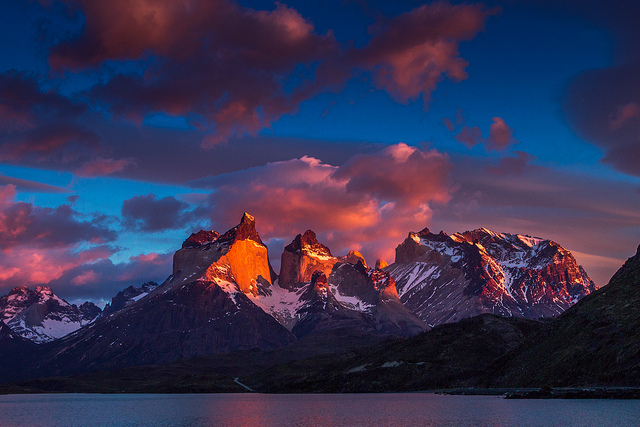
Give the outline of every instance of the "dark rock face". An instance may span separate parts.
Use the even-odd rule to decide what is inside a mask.
[[[344,263],[336,264],[330,276],[329,281],[336,286],[339,293],[344,296],[355,297],[363,302],[364,310],[374,318],[375,332],[399,336],[411,336],[427,330],[427,325],[400,302],[394,280],[387,271],[366,268],[359,260],[356,264]]]
[[[281,267],[279,277],[279,283],[280,287],[290,290],[294,290],[298,289],[311,280],[311,277],[314,271],[318,270],[322,271],[325,275],[329,275],[334,265],[339,260],[332,256],[330,250],[325,246],[318,242],[315,233],[308,229],[304,234],[298,234],[290,244],[286,246],[281,257]]]
[[[112,302],[107,304],[102,312],[102,316],[107,316],[122,309],[126,306],[136,301],[145,296],[159,286],[157,283],[151,281],[145,283],[139,287],[130,286],[122,291],[118,292],[116,296],[112,298]],[[183,243],[183,248],[185,247]]]
[[[107,370],[133,365],[162,363],[209,354],[252,349],[273,349],[295,341],[291,333],[253,303],[247,296],[240,292],[228,292],[213,282],[200,280],[166,293],[156,292],[140,303],[130,305],[108,317],[102,318],[89,328],[84,328],[73,335],[57,342],[40,359],[40,364],[32,369],[34,375],[69,374],[94,370]]]
[[[597,288],[577,262],[571,253],[553,241],[513,234],[495,233],[485,228],[449,236],[445,233],[433,234],[426,228],[418,233],[409,233],[409,237],[396,248],[396,262],[385,269],[395,278],[401,301],[429,325],[451,322],[484,313],[531,318],[554,317]]]
[[[297,314],[300,319],[293,328],[292,332],[298,339],[314,333],[318,333],[339,328],[352,329],[364,331],[375,331],[374,320],[366,313],[348,308],[337,300],[329,287],[326,276],[322,271],[316,270],[312,275],[311,283],[301,297],[306,303],[298,310]]]
[[[34,290],[23,287],[14,288],[9,294],[0,298],[0,319],[4,320],[14,333],[38,343],[48,342],[68,334],[94,321],[101,314],[101,309],[90,302],[85,302],[79,307],[74,304],[70,304],[56,296],[49,286],[39,286]]]
[[[213,242],[217,240],[220,236],[220,234],[213,230],[209,231],[201,230],[197,233],[192,233],[183,243],[182,248],[191,248],[200,246],[206,243]]]

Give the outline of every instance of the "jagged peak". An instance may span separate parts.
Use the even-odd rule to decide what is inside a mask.
[[[239,225],[234,227],[218,238],[217,242],[222,243],[231,243],[242,240],[251,240],[265,246],[255,228],[255,218],[251,215],[245,212],[242,217]]]
[[[255,217],[251,215],[246,212],[244,212],[242,217],[241,220],[241,224],[244,223],[254,223],[255,225]]]
[[[356,264],[360,263],[366,268],[368,268],[366,260],[362,254],[357,250],[350,250],[347,255],[339,257],[338,258],[341,262],[345,263]]]
[[[193,233],[183,242],[182,247],[183,248],[197,247],[204,244],[216,241],[220,236],[218,232],[214,230],[201,230],[197,233]]]
[[[298,251],[310,256],[318,256],[333,257],[329,248],[326,246],[318,242],[316,235],[312,230],[308,229],[302,234],[298,234],[289,245],[285,246],[285,251],[296,253]]]
[[[386,260],[378,259],[377,258],[375,265],[375,269],[378,270],[382,269],[388,266],[389,265],[387,261]]]

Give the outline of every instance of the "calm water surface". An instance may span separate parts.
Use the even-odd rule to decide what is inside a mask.
[[[0,396],[0,426],[325,426],[483,426],[492,427],[515,426],[640,426],[640,401],[626,400],[506,400],[491,396],[448,396],[416,393],[412,394],[358,394],[302,395],[222,394],[193,394],[173,395],[139,394],[107,395],[85,394],[14,395]]]

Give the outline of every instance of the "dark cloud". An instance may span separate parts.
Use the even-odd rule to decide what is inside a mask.
[[[561,7],[566,11],[580,16],[607,30],[612,34],[616,49],[613,64],[608,67],[586,71],[575,77],[568,85],[563,102],[563,109],[567,122],[578,135],[602,149],[604,153],[603,162],[626,174],[640,176],[640,88],[640,27],[637,23],[640,15],[640,2],[623,0],[605,4],[598,2],[580,2],[573,0],[568,2],[556,2],[549,7],[556,8]]]
[[[16,246],[26,245],[45,248],[69,246],[84,242],[100,243],[113,241],[116,237],[116,233],[108,227],[108,217],[98,216],[86,221],[77,218],[81,216],[68,205],[62,205],[55,208],[42,208],[29,203],[15,201],[15,187],[11,185],[0,187],[0,246],[4,251]]]
[[[573,80],[566,91],[563,108],[567,121],[576,133],[604,150],[604,162],[623,172],[640,177],[640,55],[637,63],[589,71],[581,74]]]
[[[81,119],[88,110],[86,105],[72,101],[52,90],[43,90],[34,76],[12,71],[0,73],[0,160],[12,161],[30,158],[36,162],[51,158],[56,161],[67,161],[81,155],[83,151],[95,149],[99,142],[98,136],[81,124]]]
[[[513,156],[505,157],[499,159],[499,166],[491,166],[486,169],[491,173],[499,176],[512,175],[521,175],[523,174],[528,163],[535,158],[535,157],[525,152],[519,151],[514,151]]]
[[[129,228],[135,230],[149,232],[153,232],[178,228],[183,227],[193,218],[193,213],[188,210],[189,204],[178,200],[172,196],[170,196],[159,199],[153,194],[149,194],[144,196],[135,196],[124,201],[122,207],[122,214],[124,225]]]
[[[16,187],[14,188],[19,191],[37,192],[46,193],[66,193],[70,192],[70,190],[60,187],[39,182],[12,177],[0,174],[0,186],[12,185]]]

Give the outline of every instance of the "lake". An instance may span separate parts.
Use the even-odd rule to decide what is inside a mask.
[[[520,426],[636,426],[640,424],[640,401],[632,400],[507,400],[494,396],[453,396],[422,393],[403,394],[313,394],[299,395],[231,394],[129,394],[113,395],[91,394],[0,395],[0,423],[3,427],[18,426],[276,426],[438,426],[480,426],[485,427]]]

